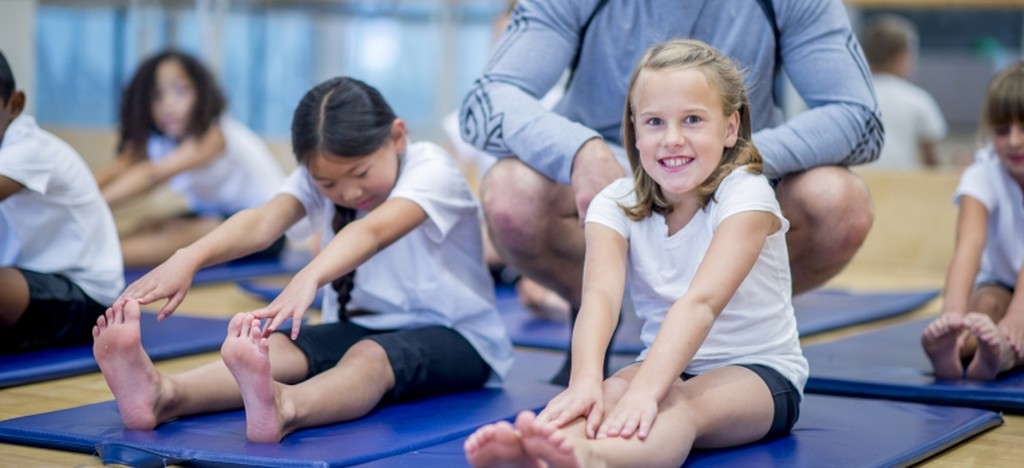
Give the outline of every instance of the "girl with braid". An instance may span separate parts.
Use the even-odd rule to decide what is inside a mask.
[[[511,344],[494,302],[494,288],[483,261],[479,207],[453,159],[435,144],[408,142],[406,123],[396,115],[377,90],[355,79],[336,78],[314,87],[298,104],[292,126],[292,143],[299,165],[272,199],[258,208],[243,210],[127,288],[94,328],[94,353],[128,429],[149,429],[179,416],[245,407],[249,441],[273,444],[297,429],[357,419],[381,404],[479,388],[485,385],[499,385],[511,364]],[[139,344],[139,305],[167,299],[158,316],[167,319],[181,302],[197,269],[263,249],[284,233],[296,240],[321,233],[321,250],[267,307],[232,317],[219,361],[174,376],[158,372]],[[302,319],[320,286],[325,289],[322,324],[303,326]],[[290,331],[279,329],[292,318]]]

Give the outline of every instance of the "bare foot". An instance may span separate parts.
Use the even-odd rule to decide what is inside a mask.
[[[278,404],[279,400],[279,391],[271,375],[268,338],[262,336],[259,321],[250,313],[240,313],[233,317],[228,328],[228,334],[221,348],[221,357],[238,384],[245,407],[247,436],[250,441],[258,443],[278,443],[284,435],[283,420]]]
[[[570,306],[568,302],[553,291],[527,278],[523,277],[515,285],[520,304],[530,310],[533,315],[539,318],[558,321],[568,321],[568,317]]]
[[[959,337],[964,328],[962,316],[945,314],[932,321],[926,328],[922,334],[921,340],[923,348],[931,361],[936,378],[947,380],[958,380],[963,378],[964,371],[960,356],[960,349],[961,341]]]
[[[526,455],[520,436],[512,425],[506,421],[499,422],[481,427],[469,437],[464,445],[464,449],[468,462],[475,467],[537,468],[542,466],[539,461]]]
[[[583,465],[577,458],[573,445],[568,439],[563,431],[559,430],[553,425],[538,421],[535,414],[526,410],[516,417],[516,427],[520,432],[523,445],[528,455],[545,462],[548,468],[576,468]]]
[[[134,300],[118,302],[103,315],[98,318],[92,332],[94,340],[93,354],[115,399],[123,422],[128,429],[151,430],[158,424],[157,407],[161,400],[162,377],[142,347],[141,342],[140,322],[141,312],[139,304]]]
[[[974,356],[967,369],[967,378],[974,380],[994,380],[998,374],[1014,367],[1017,361],[1015,351],[1001,329],[987,315],[978,313],[968,313],[964,320],[964,325],[977,339],[977,349]]]

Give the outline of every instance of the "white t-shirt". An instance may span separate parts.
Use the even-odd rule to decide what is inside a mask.
[[[64,275],[77,285],[92,299],[102,304],[110,305],[124,287],[123,263],[118,236],[111,212],[101,195],[92,173],[75,150],[52,134],[38,127],[33,117],[22,113],[7,128],[0,151],[0,174],[16,181],[26,187],[0,202],[0,266],[10,266],[43,273]]]
[[[277,191],[284,179],[284,172],[262,140],[244,125],[227,116],[217,119],[225,139],[225,152],[209,163],[174,175],[168,181],[169,188],[185,197],[190,209],[196,212],[229,215],[245,209],[259,206],[271,198]],[[178,146],[174,140],[154,133],[148,141],[147,150],[150,160],[156,162],[165,158]]]
[[[922,167],[920,156],[920,142],[937,142],[945,138],[947,131],[947,124],[937,103],[929,93],[910,82],[894,75],[881,73],[873,75],[876,94],[885,131],[885,142],[878,160],[867,167],[874,169],[896,169],[907,170]]]
[[[989,215],[986,240],[981,261],[981,266],[976,281],[980,283],[996,281],[1012,287],[1016,285],[1018,276],[1024,263],[1024,197],[1021,186],[1017,183],[995,155],[991,145],[978,150],[974,163],[964,170],[954,196],[954,202],[959,204],[961,196],[969,196],[983,204],[987,210]]]
[[[748,211],[766,211],[778,217],[783,227],[769,236],[754,266],[714,323],[708,335],[685,371],[696,375],[728,364],[762,364],[777,370],[802,391],[808,375],[808,364],[801,352],[791,300],[791,280],[785,236],[790,224],[783,216],[772,189],[764,176],[752,174],[741,168],[726,177],[705,209],[697,211],[691,222],[669,237],[664,215],[656,214],[638,222],[628,219],[621,207],[636,204],[632,178],[622,178],[609,185],[595,198],[588,209],[587,222],[608,226],[624,237],[629,244],[627,284],[638,316],[644,321],[640,337],[647,347],[641,355],[642,359],[653,342],[668,310],[688,289],[720,223],[730,215]]]
[[[454,329],[466,338],[494,371],[489,384],[499,384],[512,363],[511,342],[495,304],[494,286],[484,263],[481,230],[481,212],[464,177],[451,157],[439,146],[429,143],[411,143],[401,160],[398,179],[388,198],[405,198],[415,203],[427,213],[427,220],[391,245],[377,253],[357,268],[349,309],[375,312],[351,318],[352,322],[371,329],[401,329],[438,325]],[[331,221],[334,213],[334,204],[320,193],[305,166],[300,165],[286,180],[280,192],[296,197],[305,208],[306,217],[287,231],[290,239],[300,241],[317,232],[321,232],[321,247],[326,246],[334,237]],[[329,284],[324,286],[323,321],[338,321],[337,294]],[[357,218],[367,213],[359,210]]]

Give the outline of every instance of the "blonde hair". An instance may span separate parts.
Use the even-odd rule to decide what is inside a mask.
[[[632,170],[637,201],[635,205],[623,208],[628,218],[638,221],[648,217],[653,213],[668,214],[672,208],[655,180],[646,173],[642,166],[636,144],[633,99],[639,74],[645,70],[663,70],[671,68],[694,68],[701,71],[717,93],[722,104],[724,118],[739,111],[740,121],[737,131],[738,138],[734,146],[725,148],[719,165],[705,181],[696,189],[702,209],[713,199],[715,192],[723,179],[738,167],[746,165],[751,173],[762,173],[762,158],[751,142],[752,131],[749,104],[744,85],[742,74],[733,62],[716,49],[698,40],[680,39],[654,45],[646,51],[632,74],[627,94],[623,119],[623,142]]]
[[[1007,66],[994,77],[989,84],[983,104],[982,113],[982,128],[991,132],[998,126],[1007,125],[1017,122],[1024,122],[1024,61],[1017,61]]]

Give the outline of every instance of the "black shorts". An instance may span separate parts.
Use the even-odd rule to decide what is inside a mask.
[[[304,327],[294,343],[306,356],[309,363],[308,378],[335,367],[347,350],[360,340],[369,339],[379,344],[386,352],[395,377],[395,386],[380,402],[388,403],[481,388],[490,377],[491,368],[464,337],[454,330],[440,326],[395,330],[373,330],[345,321]]]
[[[774,404],[774,414],[772,423],[768,432],[761,440],[766,440],[788,435],[799,418],[799,407],[801,399],[800,394],[792,383],[776,370],[762,364],[738,364],[738,366],[746,368],[752,371],[766,383],[771,393]],[[695,375],[684,373],[682,377],[686,381]]]
[[[100,304],[83,292],[80,287],[63,275],[34,272],[29,270],[19,269],[28,283],[30,300],[28,307],[16,323],[10,328],[0,331],[0,352],[7,353],[22,352],[41,348],[82,344],[91,342],[92,338],[91,331],[99,316],[103,314],[108,306]]]

